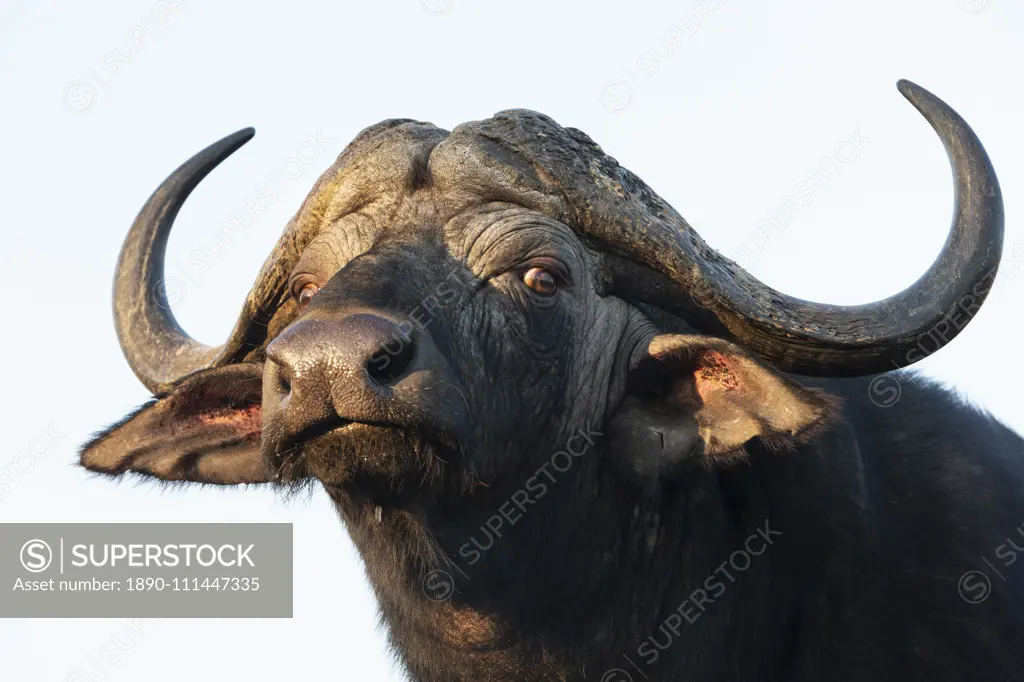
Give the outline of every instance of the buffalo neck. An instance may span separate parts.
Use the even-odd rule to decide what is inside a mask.
[[[814,485],[813,462],[822,460],[821,453],[804,448],[773,459],[770,452],[724,469],[695,468],[674,482],[641,488],[600,467],[601,457],[519,515],[515,523],[498,524],[486,513],[455,519],[432,506],[407,509],[377,509],[338,490],[331,493],[365,562],[392,645],[417,680],[601,679],[605,671],[625,670],[636,679],[674,679],[672,671],[685,664],[689,680],[720,679],[724,669],[752,680],[763,670],[785,665],[798,607],[764,595],[796,594],[784,586],[815,581],[815,570],[841,541],[827,533],[828,521],[803,501],[771,499],[764,492],[780,476],[800,485]],[[724,648],[743,644],[744,656]]]

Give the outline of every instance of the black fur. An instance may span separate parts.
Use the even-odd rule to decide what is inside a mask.
[[[1024,441],[1002,425],[935,384],[907,372],[859,379],[813,380],[781,374],[716,336],[729,336],[709,321],[699,295],[641,265],[683,238],[707,248],[669,206],[582,134],[532,112],[511,111],[448,133],[426,124],[394,120],[364,131],[314,189],[265,267],[243,317],[263,326],[229,357],[254,361],[199,371],[83,448],[84,466],[113,475],[127,471],[202,482],[274,482],[292,491],[314,478],[329,492],[364,560],[394,650],[416,682],[543,680],[746,682],[1024,680],[1024,509]],[[408,377],[393,367],[373,397],[348,352],[361,330],[342,326],[359,316],[391,321],[423,318]],[[639,419],[613,437],[609,428],[632,397],[652,407],[644,467],[634,467]],[[297,376],[266,344],[305,333],[305,376]],[[674,366],[653,350],[659,342],[715,352]],[[539,265],[558,277],[557,292],[543,295],[524,284],[523,272]],[[296,381],[306,381],[331,399],[302,413]],[[318,286],[306,310],[287,296],[295,280]],[[637,253],[607,247],[626,224]],[[732,438],[729,452],[714,451],[716,429]],[[725,270],[736,267],[709,250],[705,256]],[[182,432],[202,449],[176,444]],[[338,351],[329,372],[322,354]],[[368,404],[379,413],[352,419]]]

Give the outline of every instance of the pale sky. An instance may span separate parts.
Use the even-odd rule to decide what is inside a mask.
[[[181,284],[172,293],[179,322],[195,337],[215,345],[225,338],[266,254],[314,182],[358,131],[385,118],[414,117],[448,128],[510,107],[534,108],[585,132],[666,198],[712,244],[774,287],[803,298],[846,304],[873,301],[901,290],[925,271],[946,237],[954,199],[946,155],[931,129],[894,88],[898,78],[910,78],[945,99],[971,123],[990,153],[1007,199],[1006,266],[989,301],[967,331],[924,365],[924,371],[952,383],[970,399],[1022,432],[1020,339],[1024,337],[1024,230],[1016,204],[1024,179],[1024,106],[1018,68],[1024,61],[1024,5],[1013,0],[864,0],[845,2],[710,0],[676,2],[401,0],[383,3],[107,0],[103,3],[0,0],[0,187],[0,220],[5,240],[0,262],[5,288],[3,427],[0,448],[0,521],[277,521],[295,524],[295,606],[292,620],[165,620],[145,624],[141,638],[122,620],[0,620],[0,678],[22,682],[152,682],[225,679],[400,680],[385,646],[361,563],[325,494],[285,502],[266,490],[177,489],[96,479],[74,466],[76,449],[91,433],[120,418],[148,397],[119,353],[112,322],[109,294],[118,248],[137,210],[162,179],[190,155],[226,134],[251,124],[257,137],[203,182],[183,209],[170,240],[167,273]],[[224,236],[218,230],[236,208],[277,172],[283,185],[278,199],[250,228]],[[765,227],[796,185],[815,182],[815,199],[782,229]],[[320,147],[300,165],[281,165],[312,137]],[[54,441],[44,452],[13,463],[41,433]],[[132,643],[111,662],[110,642]]]

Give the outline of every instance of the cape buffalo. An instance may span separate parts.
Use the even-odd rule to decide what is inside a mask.
[[[314,186],[264,265],[226,344],[210,348],[190,338],[175,321],[161,285],[166,242],[177,212],[199,181],[254,134],[249,128],[214,143],[181,166],[150,196],[123,244],[115,279],[114,318],[124,357],[155,398],[83,447],[80,462],[91,471],[213,484],[318,482],[329,493],[366,565],[394,651],[414,680],[735,680],[1007,680],[1024,678],[1024,578],[1006,567],[1024,515],[1024,441],[998,422],[921,377],[898,371],[942,347],[968,323],[987,295],[1002,254],[1003,208],[996,176],[978,137],[958,114],[928,91],[902,80],[899,89],[935,129],[950,155],[956,190],[955,219],[943,250],[929,270],[907,290],[874,304],[844,307],[805,302],[771,289],[708,246],[672,207],[583,133],[533,111],[510,110],[448,130],[404,118],[385,121],[362,131]],[[985,563],[1001,562],[1004,581],[986,581]]]

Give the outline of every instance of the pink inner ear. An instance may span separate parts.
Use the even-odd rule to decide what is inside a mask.
[[[255,403],[241,409],[233,408],[223,408],[201,413],[195,416],[195,420],[202,426],[226,427],[240,434],[248,434],[260,433],[262,426],[261,404]]]
[[[741,385],[732,363],[725,355],[718,351],[708,350],[701,354],[694,377],[697,390],[702,399],[706,400],[711,394],[725,390],[739,390]]]

